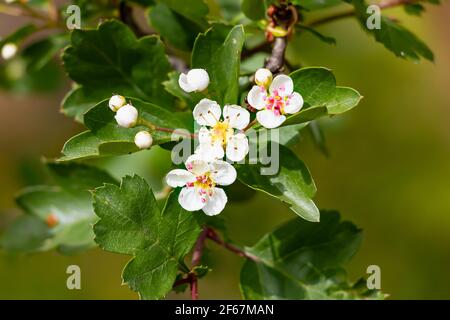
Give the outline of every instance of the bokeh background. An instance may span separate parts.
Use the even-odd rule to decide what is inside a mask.
[[[309,166],[318,188],[316,203],[322,208],[339,210],[344,218],[352,221],[365,230],[365,237],[360,252],[348,266],[350,277],[355,280],[365,274],[367,266],[374,264],[381,266],[383,291],[389,294],[391,299],[450,299],[450,2],[439,6],[428,6],[423,18],[408,16],[400,9],[389,10],[426,42],[435,53],[435,61],[416,64],[397,58],[367,36],[353,19],[347,19],[321,27],[320,32],[337,37],[337,46],[326,45],[307,35],[300,36],[290,44],[288,54],[292,62],[310,66],[317,65],[332,68],[340,84],[354,87],[365,97],[358,107],[342,116],[322,122],[330,154],[328,158],[317,151],[308,135],[303,135],[297,151]],[[43,175],[39,162],[42,156],[50,158],[58,157],[63,143],[83,128],[59,113],[60,101],[71,85],[62,74],[58,91],[24,94],[19,83],[15,93],[0,90],[0,232],[21,212],[15,207],[14,196],[24,186],[40,183]],[[121,269],[130,257],[94,250],[75,256],[63,256],[55,252],[27,255],[12,255],[0,251],[0,299],[136,299],[137,295],[121,284]],[[230,236],[239,243],[251,245],[265,233],[294,215],[289,209],[268,196],[258,194],[241,202],[231,203],[221,215],[227,219]],[[238,284],[241,259],[209,242],[206,258],[214,271],[200,282],[200,297],[212,299],[240,298]],[[154,185],[160,185],[162,174],[169,168],[167,152],[155,148],[135,155],[93,162],[105,168],[118,178],[134,171],[144,176]],[[82,290],[69,291],[66,287],[66,267],[71,264],[78,264],[82,271]],[[8,17],[0,14],[0,35],[4,36],[22,24],[26,19]],[[182,298],[186,296],[172,294],[168,298]]]

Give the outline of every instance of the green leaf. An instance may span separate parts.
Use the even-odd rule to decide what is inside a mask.
[[[260,20],[265,19],[266,16],[267,4],[268,1],[264,0],[243,0],[241,4],[241,9],[244,14],[249,18],[253,20]]]
[[[311,223],[300,219],[292,219],[274,231],[266,235],[254,246],[246,249],[247,253],[255,258],[257,262],[247,260],[241,271],[240,289],[244,299],[346,299],[383,298],[379,291],[369,291],[358,283],[354,285],[347,282],[342,266],[354,256],[360,245],[362,238],[362,231],[349,222],[341,222],[338,212],[322,212],[322,221],[318,224]]]
[[[326,143],[325,137],[321,127],[317,121],[311,121],[308,126],[309,131],[311,134],[313,141],[315,145],[319,150],[322,154],[328,157],[329,155],[329,151],[327,146]]]
[[[157,36],[148,36],[138,39],[130,29],[122,23],[115,20],[103,22],[96,30],[73,30],[71,38],[71,46],[66,49],[63,56],[64,66],[70,77],[83,87],[83,92],[77,91],[76,99],[70,96],[75,93],[71,92],[62,107],[66,114],[73,115],[80,119],[82,113],[86,111],[86,106],[96,97],[97,102],[107,98],[116,93],[125,96],[131,96],[160,105],[171,107],[174,99],[163,89],[162,82],[167,79],[167,74],[171,69],[162,43]],[[75,100],[80,105],[79,112],[76,112]]]
[[[186,51],[191,51],[197,35],[197,34],[204,30],[196,24],[169,8],[166,4],[161,3],[158,4],[149,11],[149,18],[153,27],[158,31],[162,38],[168,40],[171,44],[180,49]]]
[[[89,191],[105,182],[110,183],[115,183],[114,179],[106,173],[96,168],[83,165],[68,165],[49,163],[48,167],[56,185],[48,186],[36,186],[27,188],[21,192],[17,199],[18,205],[24,210],[26,214],[18,218],[7,231],[2,241],[2,245],[6,250],[14,252],[30,252],[57,249],[61,252],[67,254],[81,251],[95,246],[92,225],[96,219],[92,207]]]
[[[161,4],[161,3],[165,5],[178,14],[195,23],[200,26],[206,27],[207,23],[206,18],[209,12],[209,9],[204,0],[189,0],[188,4],[182,1],[178,0],[154,0]]]
[[[256,164],[238,165],[237,168],[239,180],[250,187],[256,190],[262,191],[290,205],[291,210],[301,217],[309,221],[318,222],[320,218],[320,213],[312,199],[317,191],[313,180],[306,166],[291,150],[284,146],[274,143],[271,156],[272,160],[279,159],[279,169],[276,174],[268,175],[261,175],[262,164]],[[279,148],[279,154],[274,153],[277,148]]]
[[[232,28],[222,24],[215,24],[205,33],[198,36],[195,42],[192,57],[192,64],[193,68],[201,68],[206,69],[209,74],[210,80],[210,84],[208,90],[212,97],[221,105],[228,104],[234,104],[238,102],[239,90],[240,57],[244,41],[244,31],[241,25],[236,26]]]
[[[306,67],[291,73],[290,76],[294,83],[294,90],[302,95],[305,104],[302,110],[298,113],[288,117],[283,126],[308,122],[326,115],[334,115],[343,113],[353,108],[358,104],[362,97],[357,91],[351,88],[336,86],[336,80],[332,72],[328,69],[321,67]]]
[[[37,71],[41,69],[46,65],[56,56],[57,56],[60,50],[67,45],[68,41],[66,34],[58,34],[49,36],[42,40],[36,42],[25,48],[23,52],[23,56],[27,59],[27,72],[33,72]]]
[[[367,4],[362,0],[351,0],[350,2],[355,6],[356,14],[360,21],[363,28],[373,35],[376,41],[381,43],[389,50],[399,57],[412,60],[418,62],[421,57],[431,61],[434,61],[434,56],[431,50],[427,46],[426,44],[419,39],[412,33],[396,22],[385,16],[381,16],[381,21],[379,29],[368,30],[366,27],[366,21],[370,15],[367,12]]]
[[[133,259],[127,264],[122,274],[123,280],[133,290],[139,292],[140,297],[144,299],[158,299],[164,297],[171,289],[176,278],[178,269],[183,267],[182,259],[187,255],[195,243],[200,232],[200,228],[193,213],[182,209],[177,200],[178,196],[177,192],[172,192],[168,199],[164,210],[160,211],[152,191],[146,182],[138,176],[131,177],[127,176],[123,179],[120,187],[108,184],[95,190],[93,194],[95,212],[101,219],[94,225],[95,240],[104,250],[112,252],[133,255]]]
[[[133,128],[123,128],[117,125],[115,118],[115,113],[109,109],[108,100],[104,100],[88,111],[84,116],[84,123],[89,130],[75,136],[67,141],[62,150],[64,156],[58,161],[67,161],[108,156],[117,155],[121,155],[136,152],[141,150],[134,144],[134,137],[136,133],[142,130],[150,130],[142,125],[138,125]],[[174,113],[161,107],[132,98],[127,97],[127,100],[138,110],[140,118],[159,127],[175,129],[182,129],[192,132],[193,120],[190,112],[180,112]],[[163,131],[152,131],[153,145],[157,145],[170,142],[172,133]]]
[[[411,4],[406,4],[404,7],[406,13],[417,16],[419,16],[425,11],[425,7],[422,4],[418,3],[409,3]]]
[[[313,28],[309,27],[305,25],[300,25],[301,24],[297,25],[297,27],[298,29],[307,31],[322,41],[328,44],[335,45],[336,43],[336,39],[332,37],[324,35]],[[340,0],[338,1],[341,2]]]

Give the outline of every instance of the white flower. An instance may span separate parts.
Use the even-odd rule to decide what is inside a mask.
[[[112,111],[116,112],[127,103],[124,97],[120,95],[114,95],[110,98],[109,103],[109,107]]]
[[[303,105],[303,97],[298,93],[293,91],[293,81],[289,76],[283,75],[279,75],[275,77],[270,85],[268,93],[264,86],[253,86],[248,95],[247,98],[248,103],[254,108],[258,110],[257,117],[258,122],[265,127],[270,129],[280,126],[286,119],[285,114],[293,114],[299,112]]]
[[[261,68],[257,70],[255,74],[255,81],[258,86],[261,86],[267,88],[270,84],[272,81],[272,74],[270,70],[263,68]]]
[[[224,208],[227,201],[227,197],[223,189],[217,187],[217,185],[227,186],[231,184],[236,180],[237,174],[235,168],[227,162],[221,160],[217,160],[210,162],[205,161],[199,156],[195,154],[188,158],[185,164],[187,170],[180,169],[176,169],[169,172],[166,177],[167,184],[172,187],[183,187],[179,195],[178,200],[180,204],[185,210],[192,211],[203,210],[205,214],[211,216],[219,214]]]
[[[206,70],[202,69],[192,69],[186,74],[180,74],[179,79],[179,85],[184,91],[189,93],[195,91],[199,92],[205,90],[208,86],[210,81],[209,76]]]
[[[12,58],[16,55],[18,48],[16,44],[12,43],[6,43],[2,48],[1,52],[1,56],[2,56],[4,60],[8,60]]]
[[[134,141],[137,147],[141,149],[145,149],[149,148],[152,144],[153,143],[153,139],[150,133],[146,131],[139,131],[135,136]]]
[[[225,154],[229,160],[238,162],[245,158],[249,150],[248,140],[245,134],[241,132],[235,133],[235,129],[242,130],[249,124],[250,119],[250,115],[248,111],[241,107],[236,105],[226,105],[223,109],[223,120],[220,120],[222,112],[220,106],[215,102],[208,99],[202,99],[195,107],[193,111],[193,116],[197,123],[202,126],[198,134],[200,144],[195,152],[200,155],[206,160],[219,159],[223,158]]]
[[[138,112],[137,109],[130,104],[126,104],[126,105],[120,108],[117,112],[115,116],[115,118],[119,126],[127,128],[130,128],[135,126],[137,121],[138,116]]]

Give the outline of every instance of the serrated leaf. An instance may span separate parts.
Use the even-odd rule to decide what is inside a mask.
[[[261,172],[263,165],[259,164],[254,165],[250,164],[237,166],[238,176],[239,180],[250,187],[257,190],[262,191],[290,205],[291,210],[301,217],[309,221],[318,222],[320,218],[320,213],[312,199],[316,192],[316,188],[311,176],[305,164],[289,149],[282,145],[274,144],[271,155],[272,159],[279,159],[279,168],[278,172],[272,175],[262,175]],[[274,149],[279,148],[279,154],[274,154]]]
[[[382,15],[381,18],[380,28],[371,30],[366,28],[366,22],[369,16],[367,12],[367,5],[364,0],[348,0],[348,2],[352,3],[355,8],[356,14],[361,23],[362,27],[375,37],[376,41],[381,43],[389,50],[399,57],[412,60],[418,62],[421,57],[431,61],[435,60],[432,52],[425,43],[418,39],[415,35],[395,21],[394,21],[387,17]]]
[[[289,74],[294,83],[294,91],[299,92],[302,96],[304,100],[304,105],[302,110],[298,113],[288,117],[282,126],[304,123],[314,120],[326,115],[334,115],[343,113],[353,108],[358,104],[362,97],[357,91],[351,88],[336,86],[336,80],[332,72],[328,69],[321,67],[306,67]]]
[[[210,80],[208,91],[211,95],[220,105],[229,104],[233,104],[238,103],[239,89],[240,58],[244,40],[244,31],[241,25],[236,26],[232,28],[222,24],[215,24],[205,33],[198,36],[195,42],[192,57],[192,64],[193,68],[201,68],[206,69],[209,74]]]
[[[108,104],[108,100],[104,100],[88,111],[84,116],[84,123],[89,130],[75,136],[67,141],[63,148],[62,152],[64,156],[59,159],[59,161],[67,161],[107,156],[127,154],[141,150],[134,143],[134,137],[136,133],[142,130],[150,130],[142,125],[138,125],[133,128],[123,128],[118,126],[114,117],[115,113],[110,110]],[[175,129],[183,129],[192,132],[193,120],[190,112],[179,113],[174,113],[159,106],[144,102],[138,99],[127,97],[127,100],[139,111],[139,117],[144,119],[154,125],[161,127]],[[162,131],[152,131],[153,145],[163,144],[171,141],[172,132]]]
[[[171,289],[176,278],[178,269],[182,268],[181,261],[194,245],[201,230],[195,218],[194,213],[186,211],[178,204],[178,192],[172,192],[168,199],[164,210],[160,211],[151,189],[143,179],[137,176],[131,177],[127,176],[123,179],[120,187],[113,185],[106,185],[97,189],[93,192],[95,213],[101,218],[94,226],[95,240],[103,249],[112,252],[133,255],[133,259],[127,264],[122,274],[123,280],[133,290],[139,292],[140,297],[144,299],[158,299],[164,297]]]
[[[49,163],[48,166],[56,185],[48,186],[35,186],[24,189],[17,198],[18,205],[24,210],[26,214],[18,218],[7,231],[1,243],[6,250],[16,252],[29,252],[56,249],[64,253],[72,253],[81,251],[95,246],[92,225],[96,219],[92,208],[89,190],[99,186],[104,182],[115,183],[114,179],[106,173],[96,168],[83,165],[66,165]],[[53,224],[49,224],[49,219],[53,220]]]
[[[341,222],[338,212],[322,212],[322,221],[318,224],[311,223],[300,219],[291,220],[265,236],[254,246],[250,248],[246,248],[246,252],[257,258],[257,262],[247,260],[242,268],[240,285],[242,294],[245,299],[345,299],[382,298],[379,292],[349,284],[341,267],[352,258],[359,248],[362,237],[362,231],[349,222]]]
[[[62,107],[68,115],[74,115],[80,120],[80,114],[86,111],[86,104],[91,102],[93,96],[98,102],[109,97],[114,94],[120,94],[124,96],[132,96],[153,103],[171,107],[173,99],[164,89],[161,83],[167,79],[167,73],[172,71],[162,43],[157,36],[148,36],[138,39],[128,27],[119,21],[111,20],[103,23],[95,30],[73,30],[71,38],[71,46],[66,49],[63,55],[64,66],[70,77],[83,87],[83,93],[77,92],[76,99],[65,99],[65,103]],[[75,111],[74,101],[80,104],[79,112]],[[87,98],[86,102],[83,98]]]

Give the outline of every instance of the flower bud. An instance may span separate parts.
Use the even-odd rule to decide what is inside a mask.
[[[110,98],[109,103],[109,107],[112,111],[116,112],[127,103],[124,97],[119,95],[114,95]]]
[[[209,76],[206,70],[202,69],[192,69],[186,74],[180,74],[179,80],[179,84],[182,89],[186,92],[192,92],[197,91],[197,92],[205,90],[208,86],[210,81]]]
[[[137,121],[138,116],[138,112],[136,108],[129,104],[126,104],[126,105],[120,108],[117,112],[115,118],[119,126],[127,128],[130,128],[135,126]]]
[[[262,86],[266,88],[269,86],[272,81],[272,74],[270,70],[265,68],[261,68],[257,70],[255,74],[255,81],[258,86]]]
[[[141,149],[145,149],[150,148],[153,142],[153,139],[150,133],[146,131],[139,131],[135,136],[134,141],[137,147]]]
[[[6,43],[3,47],[2,46],[1,55],[4,60],[8,60],[14,57],[17,52],[18,48],[16,44],[12,43]]]

